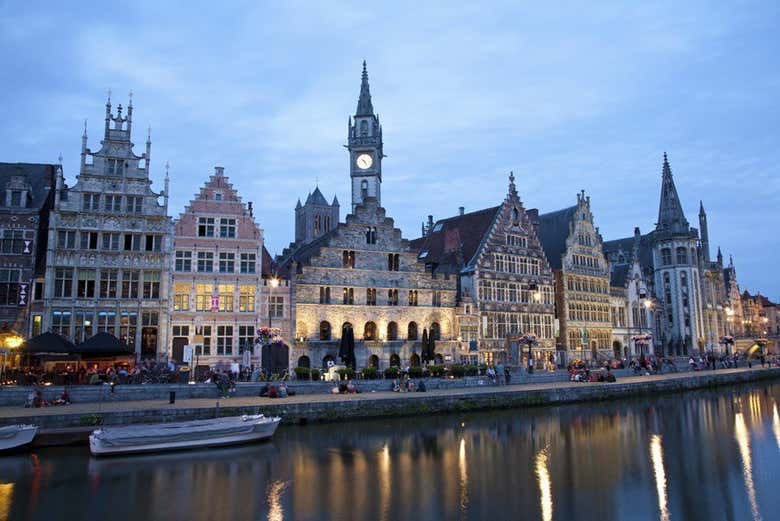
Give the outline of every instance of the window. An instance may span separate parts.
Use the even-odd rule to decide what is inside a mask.
[[[93,211],[99,210],[99,194],[95,194],[83,193],[82,196],[82,210],[89,211]]]
[[[5,253],[20,254],[25,251],[24,234],[23,230],[4,230],[2,233],[2,240],[0,244],[0,252]]]
[[[126,233],[124,236],[124,240],[123,251],[140,251],[141,247],[141,241],[142,237],[140,234],[136,234]]]
[[[94,321],[94,312],[88,311],[76,310],[74,314],[74,336],[73,338],[75,342],[80,343],[91,337],[93,335]]]
[[[208,284],[199,283],[201,284],[196,284],[196,311],[211,311],[211,300],[213,288],[212,284],[208,283]]]
[[[256,273],[256,254],[252,253],[240,253],[240,272],[243,274],[252,274]]]
[[[118,233],[114,233],[104,232],[102,235],[102,246],[103,250],[113,251],[117,251],[120,249],[120,245],[121,235]]]
[[[343,304],[346,305],[353,305],[354,303],[354,289],[352,288],[345,288],[347,287],[343,288]]]
[[[433,322],[430,327],[430,336],[435,340],[440,340],[441,338],[440,330],[440,326],[437,322]]]
[[[319,341],[327,341],[331,340],[332,329],[330,323],[326,321],[321,321],[319,325]]]
[[[80,234],[80,248],[83,250],[96,250],[98,247],[98,232],[89,232],[81,231]]]
[[[142,204],[143,198],[139,196],[126,196],[126,211],[129,213],[142,213]]]
[[[32,336],[36,336],[42,333],[42,315],[33,315],[32,320]]]
[[[388,254],[388,271],[399,271],[400,265],[400,258],[399,254]]]
[[[73,271],[71,268],[59,268],[55,270],[55,297],[72,297]]]
[[[235,253],[219,252],[219,273],[235,273]]]
[[[254,344],[254,333],[255,329],[253,325],[238,325],[238,346],[239,350],[238,354],[242,356],[245,351],[252,353]]]
[[[331,304],[330,287],[322,287],[322,285],[319,289],[319,303],[322,304]]]
[[[232,355],[233,333],[233,326],[223,326],[217,326],[217,355]]]
[[[256,287],[252,285],[241,285],[239,292],[239,312],[255,312],[255,301]]]
[[[386,339],[389,341],[394,341],[398,339],[398,326],[396,322],[392,321],[388,323],[387,330],[387,335]]]
[[[120,317],[120,340],[128,346],[135,350],[138,322],[137,320],[138,316],[137,312],[121,312]]]
[[[377,228],[375,227],[367,227],[366,230],[366,243],[369,244],[376,244],[377,238]]]
[[[174,311],[189,311],[189,301],[191,285],[187,283],[176,282],[178,283],[174,283]]]
[[[22,192],[20,191],[11,191],[11,193],[10,206],[15,207],[19,207],[23,206],[22,203]]]
[[[398,290],[396,289],[389,289],[388,292],[388,302],[387,302],[389,306],[397,306],[398,304]]]
[[[224,312],[234,312],[234,296],[235,286],[232,284],[218,284],[219,307],[219,311]]]
[[[78,298],[94,298],[95,294],[95,270],[84,270],[80,269],[78,272],[77,295]]]
[[[19,283],[21,276],[21,271],[17,269],[0,269],[0,305],[8,305],[17,306],[19,303]]]
[[[409,290],[408,297],[408,305],[411,306],[417,306],[418,304],[418,291],[416,290]]]
[[[527,246],[527,238],[522,236],[508,234],[506,237],[506,244],[509,246],[514,246],[526,248]]]
[[[142,312],[142,326],[147,326],[152,327],[159,326],[159,312]]]
[[[376,289],[374,288],[367,288],[366,291],[366,305],[373,306],[377,305],[376,304]]]
[[[269,298],[269,304],[270,316],[273,318],[283,318],[284,314],[284,297],[280,296],[273,296]]]
[[[213,252],[198,252],[197,259],[197,272],[213,272],[213,259],[214,255]]]
[[[688,260],[687,251],[685,247],[678,247],[676,250],[676,256],[677,264],[687,264]]]
[[[196,354],[203,355],[210,355],[211,351],[211,346],[212,326],[203,326],[201,330],[203,338],[203,342],[202,346],[196,346]]]
[[[192,272],[192,251],[185,251],[177,250],[175,254],[175,271],[180,272]]]
[[[377,329],[376,324],[372,321],[370,321],[365,324],[364,329],[363,336],[363,340],[370,341],[377,340]]]
[[[407,333],[407,340],[417,340],[418,338],[418,326],[416,322],[411,322],[408,324]]]
[[[161,251],[162,236],[158,235],[145,235],[145,251],[153,251],[157,252]]]
[[[354,251],[344,250],[342,255],[343,265],[344,268],[350,268],[355,269],[355,258],[356,256]]]
[[[138,298],[139,294],[139,277],[140,275],[138,271],[124,271],[122,274],[122,298]]]
[[[160,295],[160,281],[161,275],[159,271],[145,271],[143,275],[143,299],[159,299]]]
[[[234,238],[236,235],[236,219],[230,218],[221,218],[220,221],[220,237],[225,238]]]
[[[440,307],[442,305],[441,292],[439,291],[434,291],[432,297],[432,305],[436,307]]]
[[[122,161],[118,159],[108,159],[106,162],[106,171],[108,175],[112,175],[116,176],[121,175],[122,171]]]
[[[102,310],[98,312],[98,332],[106,332],[112,335],[116,336],[116,312],[107,310]]]
[[[70,337],[71,327],[71,312],[63,310],[54,310],[52,313],[52,332],[67,338]]]
[[[105,194],[104,197],[104,210],[108,212],[121,212],[121,201],[122,197],[119,195],[113,195]]]
[[[69,230],[62,230],[58,231],[57,240],[57,249],[75,249],[75,242],[76,232]]]
[[[672,260],[671,249],[669,248],[665,248],[661,249],[662,265],[668,265],[672,264]]]
[[[198,221],[198,237],[214,237],[215,223],[215,219],[210,217],[200,217]]]

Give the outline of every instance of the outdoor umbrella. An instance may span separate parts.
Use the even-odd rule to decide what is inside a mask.
[[[355,369],[355,363],[356,359],[355,354],[354,329],[349,328],[347,334],[347,345],[348,363],[349,367]]]
[[[76,350],[74,344],[58,334],[47,332],[36,336],[26,341],[22,346],[20,352],[26,355],[42,355],[46,354],[53,355],[65,355],[73,353]]]
[[[435,344],[436,340],[434,335],[432,333],[429,337],[429,341],[427,347],[427,358],[430,362],[435,360]]]
[[[135,351],[116,337],[106,332],[99,332],[75,348],[75,352],[85,357],[102,357],[125,356],[133,356]]]
[[[349,354],[347,345],[348,343],[349,332],[351,331],[351,327],[342,329],[342,333],[340,341],[339,350],[338,356],[341,358],[342,362],[347,363],[348,358]]]
[[[423,330],[421,345],[421,353],[423,365],[428,362],[428,350],[429,338],[428,334],[427,329]]]

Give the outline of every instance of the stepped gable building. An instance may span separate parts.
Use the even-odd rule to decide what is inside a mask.
[[[145,152],[139,156],[134,153],[131,139],[133,108],[131,99],[124,117],[122,105],[118,106],[114,115],[110,98],[106,102],[104,136],[99,150],[93,153],[87,146],[86,124],[82,140],[80,171],[74,186],[67,187],[60,172],[57,177],[54,207],[51,213],[47,247],[43,300],[34,309],[42,315],[43,330],[58,333],[78,344],[99,332],[106,332],[117,337],[143,358],[155,358],[168,352],[169,283],[172,241],[172,224],[167,212],[169,181],[167,175],[163,192],[154,192],[151,187],[150,168],[151,140],[147,137]]]
[[[613,356],[610,303],[610,272],[602,247],[602,238],[595,224],[590,206],[590,197],[583,192],[577,195],[577,205],[553,212],[539,215],[539,236],[547,258],[555,275],[555,292],[556,316],[559,321],[558,343],[568,359],[594,359]]]
[[[53,204],[57,171],[61,169],[61,165],[21,163],[0,163],[0,333],[12,333],[18,337],[25,338],[42,332],[42,316],[36,315],[36,320],[28,321],[34,289],[34,278],[43,272],[47,240],[46,232],[50,211]]]
[[[411,243],[413,248],[420,251],[419,256],[431,272],[451,274],[459,280],[459,297],[456,311],[457,335],[460,340],[460,360],[472,363],[494,363],[527,364],[528,348],[518,344],[518,338],[524,334],[534,334],[540,344],[531,350],[538,368],[555,358],[554,326],[553,275],[543,251],[534,224],[535,210],[526,211],[517,193],[514,176],[510,175],[508,193],[501,205],[432,222],[424,230],[427,234]]]
[[[365,63],[356,115],[350,120],[347,147],[349,151],[352,211],[345,220],[308,243],[292,248],[279,259],[280,269],[289,269],[295,305],[294,318],[296,340],[291,358],[298,366],[324,366],[328,361],[341,362],[338,356],[340,339],[350,327],[354,334],[357,367],[371,366],[383,369],[389,366],[418,365],[421,359],[421,341],[424,330],[432,331],[437,340],[436,351],[442,361],[452,357],[455,351],[453,313],[456,297],[456,279],[428,271],[421,260],[381,205],[382,153],[383,141],[378,118],[373,111]]]
[[[264,244],[263,232],[253,217],[252,203],[245,204],[225,174],[223,167],[216,167],[214,172],[175,223],[173,287],[173,308],[171,320],[172,357],[181,362],[184,345],[193,345],[196,363],[213,365],[218,362],[244,361],[244,352],[249,351],[250,362],[259,363],[261,354],[254,350],[256,331],[261,326],[277,327],[288,333],[289,295],[287,280],[275,279],[279,285],[271,286],[273,265]]]

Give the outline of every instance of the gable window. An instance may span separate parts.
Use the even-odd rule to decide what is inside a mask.
[[[90,211],[99,209],[99,194],[92,194],[86,193],[82,195],[82,210]]]
[[[400,254],[388,254],[388,271],[399,271],[400,267]]]
[[[121,175],[122,167],[122,160],[116,159],[108,159],[106,163],[106,171],[108,175],[115,175],[113,176]]]
[[[215,219],[210,217],[200,217],[198,221],[198,237],[214,237],[215,225]]]
[[[506,243],[508,246],[527,247],[527,238],[522,236],[509,234],[506,237]]]
[[[222,201],[223,199],[223,194],[220,192],[215,192],[214,195],[214,200],[217,201]]]
[[[121,211],[121,203],[122,197],[119,195],[110,195],[106,194],[108,195],[104,195],[104,210],[111,212],[117,212]]]
[[[130,213],[142,213],[142,204],[143,198],[139,196],[127,196],[126,201],[126,211]]]
[[[220,237],[225,238],[236,238],[236,219],[229,218],[221,218],[220,221]]]
[[[367,227],[366,230],[366,243],[369,244],[376,244],[377,236],[377,231],[376,227]]]
[[[344,268],[350,268],[355,269],[355,252],[350,250],[344,250],[342,255],[343,265]]]
[[[10,206],[15,207],[19,207],[23,206],[22,203],[22,193],[23,192],[14,190],[15,191],[11,191],[11,193]]]

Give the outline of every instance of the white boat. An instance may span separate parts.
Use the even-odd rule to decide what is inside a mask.
[[[19,424],[2,427],[0,427],[0,453],[5,452],[9,452],[23,448],[31,443],[38,431],[38,427],[34,425]]]
[[[96,456],[144,453],[232,445],[268,439],[273,435],[281,420],[279,417],[266,417],[262,415],[241,416],[182,422],[149,424],[117,427],[106,427],[93,431],[89,438],[91,453]]]

